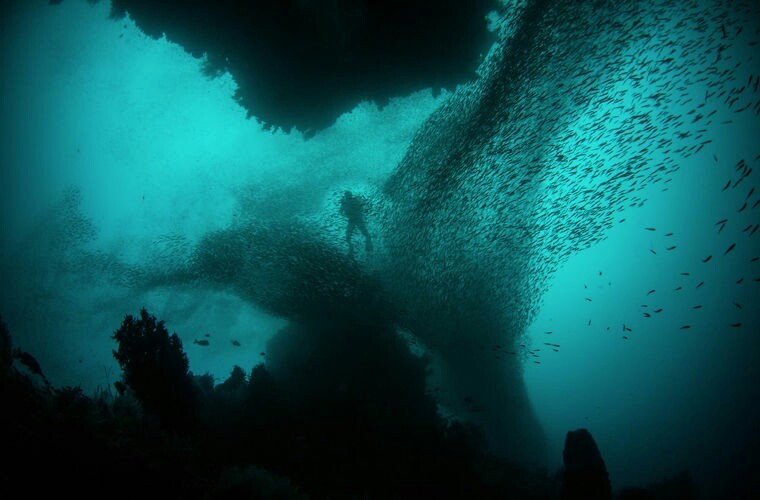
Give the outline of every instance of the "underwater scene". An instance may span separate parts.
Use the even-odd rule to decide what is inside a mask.
[[[1,0],[2,86],[0,93],[0,418],[0,498],[26,498],[55,493],[122,498],[152,495],[173,498],[446,498],[625,499],[760,498],[760,182],[760,32],[758,0],[164,0]]]

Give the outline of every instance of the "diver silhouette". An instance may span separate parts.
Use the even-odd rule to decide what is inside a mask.
[[[353,255],[354,250],[353,248],[352,237],[355,229],[359,229],[365,239],[365,248],[367,252],[371,252],[373,248],[371,238],[366,227],[364,216],[366,204],[366,199],[359,196],[355,196],[349,191],[345,191],[341,200],[340,212],[348,219],[346,231],[346,238],[349,249],[349,255]]]

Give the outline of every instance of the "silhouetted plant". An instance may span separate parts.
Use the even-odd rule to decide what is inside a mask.
[[[207,372],[202,375],[195,375],[194,378],[195,384],[204,398],[214,393],[215,381],[213,375]]]
[[[246,387],[246,375],[242,368],[235,366],[229,378],[224,382],[215,386],[213,376],[196,377],[196,382],[203,395],[202,405],[199,405],[199,420],[203,422],[205,426],[213,430],[217,434],[217,438],[228,440],[232,443],[242,441],[240,434],[245,431],[248,414],[245,407]]]
[[[132,390],[146,412],[154,415],[167,427],[180,429],[188,427],[194,420],[196,396],[192,376],[188,371],[189,361],[182,348],[181,339],[175,334],[169,335],[163,321],[158,321],[143,308],[140,312],[140,319],[136,319],[131,315],[126,316],[120,328],[112,336],[119,344],[118,349],[112,353],[123,369],[123,380]]]
[[[80,386],[67,386],[65,387],[57,388],[53,390],[53,396],[52,400],[53,408],[56,412],[69,418],[78,419],[83,419],[87,418],[89,413],[93,411],[94,407],[92,399],[85,395]]]
[[[245,371],[239,366],[235,365],[232,370],[230,375],[226,381],[218,386],[217,389],[226,392],[233,393],[246,386],[246,379]]]
[[[294,486],[289,478],[275,475],[264,469],[252,465],[244,467],[230,467],[222,472],[216,489],[213,493],[213,498],[224,499],[257,498],[297,499],[308,498],[308,496],[301,494],[296,486]]]
[[[6,370],[10,369],[12,362],[12,347],[10,335],[1,316],[0,317],[0,372],[4,373]]]

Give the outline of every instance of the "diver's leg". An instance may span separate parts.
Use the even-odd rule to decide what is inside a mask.
[[[365,239],[365,248],[367,252],[371,252],[373,248],[371,238],[364,222],[361,222],[361,223],[357,225],[360,231],[363,235]]]
[[[348,244],[349,251],[349,255],[353,255],[352,235],[354,231],[355,225],[353,222],[349,222],[346,229],[346,240]]]

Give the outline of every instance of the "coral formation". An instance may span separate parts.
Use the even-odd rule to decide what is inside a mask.
[[[531,470],[490,454],[482,430],[471,424],[441,418],[424,386],[427,360],[411,353],[404,342],[386,329],[368,330],[340,319],[330,328],[309,324],[287,326],[270,341],[271,365],[257,364],[249,374],[236,365],[226,380],[216,385],[210,375],[191,376],[180,344],[170,336],[162,323],[143,309],[138,320],[128,314],[116,335],[128,390],[116,395],[108,387],[89,397],[78,387],[39,386],[2,356],[0,387],[5,409],[0,418],[0,432],[8,465],[2,470],[3,492],[36,496],[52,484],[60,491],[130,499],[148,492],[184,498],[554,498],[612,498],[601,454],[587,430],[568,433],[564,474],[552,477],[542,470]],[[683,474],[644,489],[625,489],[619,498],[663,498],[672,492],[678,498],[692,498],[695,492],[688,474]],[[12,349],[10,336],[0,322],[1,354]],[[186,393],[159,406],[156,397],[167,397],[173,386]],[[193,403],[193,427],[178,410],[188,411]],[[156,377],[153,388],[146,387],[147,373]],[[347,342],[347,337],[361,335],[363,343]]]
[[[563,455],[564,464],[563,481],[561,492],[561,499],[572,499],[603,500],[612,499],[612,491],[604,461],[595,441],[587,429],[579,429],[567,433]]]
[[[143,308],[139,320],[128,314],[119,329],[115,331],[113,337],[118,343],[118,349],[112,353],[123,369],[124,383],[131,388],[147,412],[156,416],[166,425],[175,428],[185,428],[193,422],[195,410],[195,390],[191,375],[188,371],[189,362],[182,348],[182,342],[176,334],[169,335],[162,321],[158,321]]]

